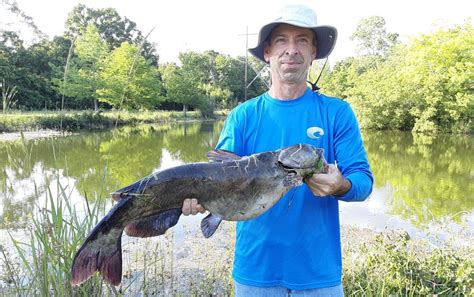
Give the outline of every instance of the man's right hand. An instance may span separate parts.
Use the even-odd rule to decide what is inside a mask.
[[[198,213],[203,213],[206,211],[203,206],[198,203],[197,199],[193,198],[188,198],[183,201],[182,214],[186,216],[192,214],[192,215],[196,215]]]

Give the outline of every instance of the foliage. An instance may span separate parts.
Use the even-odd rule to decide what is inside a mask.
[[[59,170],[45,176],[46,187],[42,189],[35,186],[33,201],[38,207],[37,211],[28,215],[28,223],[25,229],[25,237],[9,235],[13,250],[17,257],[13,258],[7,257],[8,249],[4,249],[0,244],[1,259],[0,263],[9,268],[2,274],[10,282],[6,283],[0,279],[0,295],[5,296],[11,295],[34,296],[48,296],[97,295],[97,289],[101,290],[100,282],[96,276],[88,284],[74,289],[70,284],[70,269],[74,254],[91,228],[98,222],[99,214],[103,212],[103,203],[88,204],[87,197],[82,210],[72,203],[71,195],[74,190],[60,183]],[[19,155],[23,154],[22,160],[32,161],[29,154],[31,151],[28,142],[24,141],[20,144]]]
[[[31,18],[19,9],[15,2],[7,3],[9,10],[22,18],[41,40],[27,47],[16,32],[2,31],[0,35],[0,79],[3,90],[2,107],[11,108],[13,104],[22,111],[32,110],[121,108],[141,110],[146,109],[182,109],[199,110],[204,117],[212,117],[214,109],[231,108],[238,103],[263,93],[270,81],[266,64],[254,58],[233,57],[210,50],[200,53],[187,51],[179,54],[180,63],[159,65],[154,46],[146,41],[134,22],[121,16],[112,8],[94,9],[81,5],[76,6],[68,16],[65,35],[46,40]],[[474,79],[473,29],[469,19],[464,25],[439,30],[404,43],[397,42],[397,34],[387,32],[385,19],[376,16],[361,20],[353,35],[363,55],[337,62],[332,69],[325,69],[319,84],[323,92],[350,102],[358,117],[362,128],[385,130],[390,129],[410,130],[417,133],[429,134],[448,133],[472,133],[474,129],[474,99],[472,83]],[[315,63],[309,75],[310,81],[315,81],[322,63]],[[67,58],[73,39],[75,52],[66,71]],[[247,61],[247,81],[243,81]]]
[[[208,111],[210,107],[215,108],[227,108],[235,106],[239,102],[243,102],[245,95],[245,89],[244,74],[245,60],[241,57],[236,58],[218,53],[213,51],[207,51],[203,53],[188,51],[189,52],[180,53],[179,58],[181,62],[181,66],[174,64],[168,64],[160,67],[167,93],[167,100],[170,102],[176,102],[194,108],[202,110],[204,105]],[[265,91],[264,83],[260,79],[256,79],[247,90],[247,99],[259,95]],[[248,65],[252,65],[252,59]]]
[[[371,56],[379,55],[384,56],[397,42],[398,34],[394,33],[387,33],[385,26],[386,26],[385,18],[378,16],[373,16],[360,20],[355,31],[350,38],[358,42],[358,48],[359,52],[364,53]]]
[[[97,28],[93,25],[89,25],[84,33],[78,37],[74,45],[74,51],[75,55],[68,68],[64,78],[54,80],[58,87],[60,93],[73,99],[80,102],[79,105],[88,106],[93,106],[86,101],[94,101],[94,110],[98,110],[97,97],[96,91],[102,87],[104,83],[99,79],[99,72],[103,67],[105,59],[108,54],[108,50],[107,46],[98,33]]]
[[[346,294],[350,296],[390,296],[394,295],[401,296],[430,296],[434,295],[449,296],[471,296],[474,292],[474,264],[472,248],[456,248],[448,245],[440,248],[432,248],[425,242],[420,241],[416,243],[411,240],[407,234],[399,233],[379,234],[374,240],[346,253],[343,260],[345,265],[343,283]]]
[[[105,40],[111,51],[118,48],[125,42],[139,46],[142,42],[144,37],[141,31],[137,28],[136,23],[126,18],[122,18],[114,8],[107,8],[97,9],[89,8],[82,4],[78,4],[69,14],[66,23],[66,29],[65,36],[72,39],[75,36],[82,34],[86,29],[91,24],[96,26],[102,39]],[[154,45],[145,40],[143,47],[144,49],[141,53],[143,57],[153,65],[157,67],[159,58],[157,54]]]
[[[116,108],[149,109],[154,109],[162,100],[162,87],[157,69],[148,63],[143,57],[139,55],[139,48],[125,41],[120,47],[114,50],[105,62],[102,70],[99,76],[104,83],[102,87],[97,90],[99,101],[105,102]]]
[[[24,47],[23,42],[17,34],[13,32],[3,31],[0,37],[0,76],[2,81],[5,80],[5,85],[11,87],[16,86],[18,92],[16,96],[17,100],[17,107],[24,109],[37,109],[51,105],[60,100],[52,86],[50,80],[52,73],[52,69],[49,64],[56,59],[52,51],[54,43],[44,40],[27,48]]]
[[[13,107],[16,102],[16,101],[15,97],[18,92],[17,90],[17,86],[8,86],[4,78],[0,86],[1,87],[2,99],[2,103],[3,113],[5,113],[12,107]]]
[[[166,100],[176,102],[184,106],[184,111],[188,107],[194,108],[197,107],[205,95],[203,91],[199,88],[200,82],[198,75],[194,75],[195,73],[191,67],[190,71],[186,71],[179,67],[173,63],[164,65],[160,69],[160,71],[166,91]]]
[[[447,132],[467,132],[474,131],[474,91],[473,87],[474,77],[474,36],[474,28],[468,22],[463,26],[458,26],[448,30],[442,29],[430,35],[424,35],[412,41],[407,50],[402,70],[405,93],[409,92],[417,104],[409,110],[416,120],[413,128],[414,132],[430,133]]]
[[[63,123],[62,128],[67,131],[90,130],[94,130],[111,128],[115,126],[132,125],[156,123],[165,123],[175,121],[181,121],[188,119],[203,119],[198,112],[189,112],[186,119],[183,117],[182,113],[175,111],[122,111],[102,111],[94,112],[90,111],[74,111],[52,112],[7,113],[0,117],[0,132],[7,132],[30,131],[41,129],[50,129],[59,130],[61,126],[61,122]]]
[[[363,128],[410,130],[427,134],[442,133],[468,133],[474,131],[474,96],[472,86],[474,79],[474,53],[471,49],[474,45],[474,32],[472,26],[467,24],[450,29],[441,29],[429,35],[423,35],[409,44],[396,46],[387,57],[365,56],[347,59],[337,64],[332,71],[327,84],[331,94],[338,96],[349,101],[355,109]]]

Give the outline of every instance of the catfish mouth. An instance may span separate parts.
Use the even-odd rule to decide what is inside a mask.
[[[297,168],[285,165],[280,161],[278,161],[278,163],[283,169],[289,173],[292,173],[297,174]]]

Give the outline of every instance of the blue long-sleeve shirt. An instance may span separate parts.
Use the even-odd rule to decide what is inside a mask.
[[[273,286],[282,286],[292,289],[308,289],[335,286],[341,283],[342,266],[338,204],[338,200],[351,201],[361,201],[367,198],[372,190],[373,180],[362,141],[357,121],[349,104],[339,99],[325,96],[307,89],[303,96],[292,100],[283,101],[273,98],[267,93],[241,104],[233,110],[227,119],[216,148],[228,150],[242,156],[273,150],[299,143],[306,143],[325,149],[325,159],[331,164],[336,162],[344,177],[350,180],[352,185],[350,190],[343,196],[315,197],[305,184],[291,190],[271,209],[258,218],[237,224],[237,229],[233,276],[235,280],[243,284],[262,287]]]

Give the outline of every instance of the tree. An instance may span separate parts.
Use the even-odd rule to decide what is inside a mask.
[[[0,77],[6,81],[2,85],[11,89],[15,86],[18,92],[16,96],[17,107],[25,109],[38,109],[46,107],[59,98],[56,92],[52,87],[51,82],[52,70],[49,63],[52,59],[51,53],[52,43],[46,39],[40,42],[32,45],[28,48],[24,47],[23,42],[15,32],[3,31],[0,36]]]
[[[102,81],[100,80],[99,73],[104,63],[105,59],[108,54],[108,49],[106,44],[101,38],[95,26],[91,24],[86,29],[77,39],[75,43],[74,50],[75,55],[71,62],[67,72],[65,76],[66,80],[62,78],[55,80],[61,93],[80,102],[85,102],[79,105],[86,107],[91,105],[86,103],[93,101],[94,110],[98,110],[98,103],[96,90],[102,87]]]
[[[104,81],[103,87],[97,90],[99,101],[107,103],[116,108],[123,107],[137,109],[152,109],[157,107],[163,100],[163,91],[162,86],[157,69],[146,61],[139,53],[140,48],[125,41],[120,47],[114,50],[104,63],[104,66],[100,73],[100,79]]]
[[[128,42],[137,46],[141,44],[144,38],[142,32],[137,29],[136,23],[127,18],[123,18],[118,14],[116,10],[112,8],[96,9],[89,8],[82,4],[78,4],[69,14],[66,23],[66,31],[64,35],[72,39],[80,34],[91,24],[95,25],[100,35],[106,42],[110,50],[116,49],[121,46],[123,42]],[[143,49],[141,53],[152,65],[157,66],[159,57],[156,53],[155,45],[145,41],[143,45]]]
[[[473,88],[474,74],[474,29],[470,23],[466,22],[463,26],[459,26],[449,29],[440,29],[431,34],[422,36],[414,40],[407,46],[403,61],[400,65],[399,72],[403,79],[403,87],[410,96],[416,100],[416,105],[409,111],[416,119],[413,130],[417,132],[427,133],[452,132],[457,133],[462,132],[471,134],[474,129],[474,92]]]
[[[199,106],[205,95],[202,89],[199,88],[200,84],[199,77],[193,75],[193,72],[185,71],[172,62],[161,66],[160,70],[162,75],[163,82],[166,89],[166,94],[167,100],[178,103],[183,105],[183,110],[186,114],[188,107],[194,108]]]
[[[364,53],[368,55],[376,55],[385,56],[388,52],[397,42],[398,34],[396,33],[388,33],[386,30],[386,23],[384,18],[379,16],[372,16],[362,20],[358,23],[356,31],[352,34],[351,39],[358,41],[358,48],[359,52]]]

